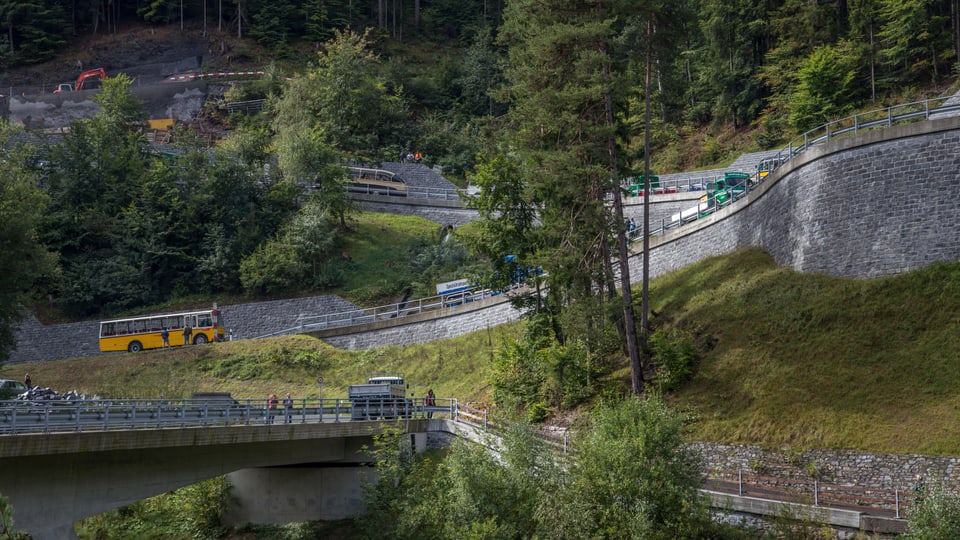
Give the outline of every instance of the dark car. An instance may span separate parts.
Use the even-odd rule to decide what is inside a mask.
[[[16,380],[0,379],[0,400],[10,400],[27,391],[27,388],[24,383]]]

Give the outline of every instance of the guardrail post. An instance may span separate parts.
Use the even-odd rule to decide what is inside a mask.
[[[739,496],[743,496],[743,480],[742,469],[741,469],[739,470],[738,471],[738,494]]]
[[[818,480],[814,479],[814,505],[815,507],[819,506],[819,502],[818,497],[819,493],[818,486]]]
[[[890,127],[892,124],[892,110],[889,106],[887,109],[887,127]]]
[[[900,504],[899,489],[895,489],[895,518],[900,519],[901,515],[900,514]]]
[[[488,428],[488,413],[486,409],[485,408],[483,417],[484,419],[484,430],[487,430]]]

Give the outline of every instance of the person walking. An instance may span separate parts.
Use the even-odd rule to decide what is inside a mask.
[[[183,331],[184,345],[189,345],[191,341],[192,329],[188,322],[185,326]]]
[[[161,330],[162,346],[164,348],[170,347],[169,337],[169,333],[168,329],[164,326]]]
[[[29,374],[30,373],[27,373],[24,380],[24,385],[26,386],[27,390],[31,390],[33,387],[31,378]]]
[[[288,392],[283,402],[284,406],[285,416],[285,423],[292,423],[293,403],[292,394]]]

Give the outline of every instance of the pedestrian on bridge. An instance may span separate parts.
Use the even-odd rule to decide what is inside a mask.
[[[292,423],[293,403],[292,395],[288,392],[283,402],[285,411],[285,423]]]
[[[433,414],[433,410],[429,410],[429,407],[433,407],[435,403],[435,395],[433,390],[429,389],[425,400],[425,404],[428,408],[427,414],[427,418],[432,418]]]
[[[278,407],[278,400],[276,394],[272,393],[268,396],[267,405],[267,423],[271,424],[274,423],[275,414]]]

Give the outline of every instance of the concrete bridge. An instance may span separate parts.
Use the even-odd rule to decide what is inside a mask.
[[[141,405],[142,415],[115,414],[113,420],[103,411],[121,412],[120,402],[88,406],[74,405],[77,414],[66,414],[75,424],[51,422],[56,413],[23,412],[18,425],[8,415],[0,420],[5,433],[0,435],[0,493],[7,494],[13,507],[16,530],[24,530],[38,540],[74,539],[73,524],[78,520],[207,479],[225,475],[231,485],[230,500],[221,518],[226,525],[271,524],[348,518],[363,510],[362,483],[372,472],[367,448],[374,446],[374,437],[389,428],[399,428],[407,434],[407,447],[414,452],[448,445],[454,436],[497,449],[496,427],[482,414],[448,400],[449,405],[434,407],[435,418],[428,418],[421,403],[414,415],[394,421],[348,421],[349,415],[319,414],[321,407],[299,408],[284,422],[269,423],[267,414],[250,414],[250,402],[245,406],[249,414],[217,415],[200,404],[180,405],[181,415],[147,415],[154,405]],[[726,516],[792,516],[849,531],[883,534],[902,533],[906,526],[899,509],[858,507],[867,491],[851,496],[858,502],[826,502],[810,504],[797,501],[796,493],[772,490],[767,485],[709,479],[701,491],[710,505]],[[567,451],[566,439],[546,441],[561,451]],[[37,433],[37,422],[47,428]]]
[[[300,418],[288,423],[224,423],[141,429],[134,425],[121,429],[28,433],[0,435],[0,492],[8,497],[14,509],[15,528],[30,533],[37,540],[74,538],[74,521],[207,479],[227,475],[232,486],[232,504],[223,517],[227,523],[284,523],[297,521],[341,519],[356,514],[361,507],[361,479],[367,472],[370,459],[364,449],[373,445],[374,437],[395,424],[409,434],[409,446],[420,452],[427,447],[428,434],[452,432],[449,419],[429,419],[422,415],[396,421],[348,421],[336,421]]]

